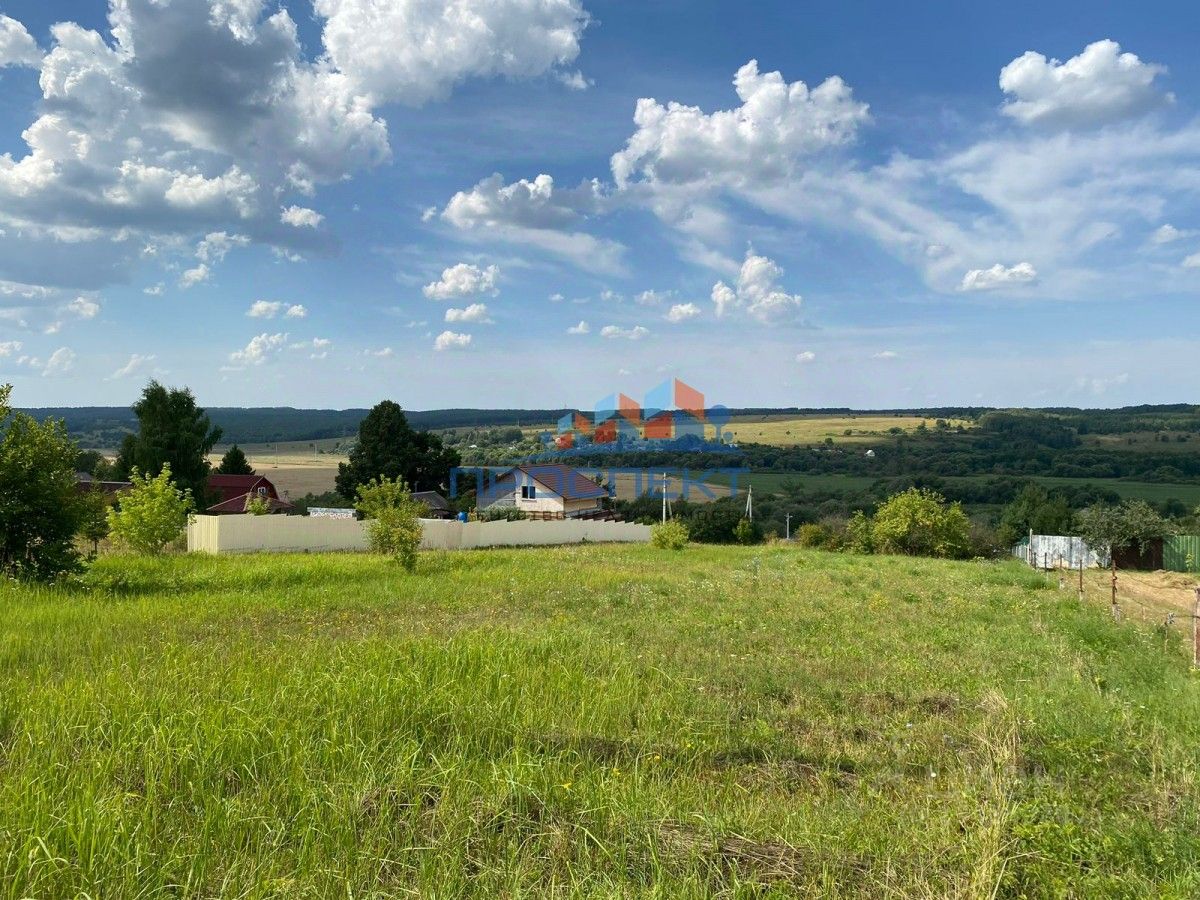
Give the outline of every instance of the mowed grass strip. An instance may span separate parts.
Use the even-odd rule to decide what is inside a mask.
[[[1018,563],[982,564],[829,555],[786,548],[691,548],[678,555],[639,546],[423,554],[415,577],[369,555],[103,559],[78,588],[0,587],[0,897],[321,897],[466,896],[849,897],[1192,896],[1200,895],[1200,700],[1178,636],[1117,624]]]

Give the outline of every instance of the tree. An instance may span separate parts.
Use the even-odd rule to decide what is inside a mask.
[[[1106,550],[1111,554],[1116,550],[1135,546],[1140,554],[1151,541],[1163,538],[1174,532],[1173,525],[1159,514],[1145,500],[1126,500],[1118,506],[1097,504],[1084,509],[1079,515],[1079,530],[1086,543],[1094,550]]]
[[[193,394],[188,389],[168,389],[152,380],[143,392],[142,397],[133,407],[139,421],[139,434],[125,437],[116,464],[116,474],[126,480],[135,469],[153,478],[169,466],[178,487],[201,501],[207,497],[207,479],[211,469],[207,456],[221,435],[221,429],[213,426],[203,409],[197,407]]]
[[[186,525],[192,502],[190,492],[177,488],[172,480],[173,472],[167,463],[156,476],[143,475],[135,468],[131,474],[132,488],[123,494],[118,507],[108,510],[108,523],[113,540],[120,545],[139,553],[154,555],[161,553],[166,546],[179,537]]]
[[[248,494],[245,502],[244,509],[245,513],[256,516],[264,516],[270,514],[270,505],[269,500],[265,497],[250,495]]]
[[[78,534],[92,543],[92,556],[98,552],[98,544],[109,534],[108,518],[107,514],[110,507],[108,494],[97,485],[78,496],[79,508]]]
[[[1038,534],[1059,535],[1073,534],[1075,527],[1075,514],[1065,497],[1058,495],[1051,496],[1043,487],[1030,482],[1002,512],[998,529],[999,538],[1007,547],[1016,544],[1031,530]]]
[[[912,488],[887,499],[877,511],[872,521],[872,538],[878,552],[925,556],[960,558],[968,555],[970,548],[970,522],[958,502],[947,505],[943,496],[933,490]]]
[[[376,552],[391,555],[410,572],[415,570],[417,554],[422,538],[422,528],[418,519],[426,506],[413,498],[407,484],[397,479],[379,478],[359,487],[356,509],[369,519],[367,526],[368,538],[371,549]]]
[[[216,474],[229,475],[255,475],[254,469],[250,466],[244,453],[236,443],[223,455],[221,462],[214,471]]]
[[[35,580],[49,580],[77,569],[80,561],[73,540],[79,525],[80,509],[74,466],[79,448],[68,438],[64,425],[55,419],[39,423],[27,414],[12,412],[9,405],[12,385],[0,385],[0,524],[0,575]]]
[[[435,490],[448,484],[451,469],[459,465],[460,457],[454,449],[445,448],[437,435],[412,429],[401,407],[392,401],[383,401],[374,407],[360,425],[358,442],[350,454],[348,462],[340,464],[336,482],[337,491],[349,500],[355,499],[359,488],[375,479],[401,481],[418,489]]]

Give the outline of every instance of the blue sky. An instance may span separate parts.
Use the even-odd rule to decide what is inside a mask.
[[[635,396],[673,374],[729,406],[1113,405],[1194,401],[1200,382],[1195,356],[1200,280],[1200,61],[1194,47],[1200,13],[1188,3],[837,4],[514,0],[370,3],[366,0],[0,0],[0,380],[14,382],[19,405],[127,405],[150,377],[192,387],[204,405],[363,406],[388,396],[411,408],[586,405],[616,389]]]

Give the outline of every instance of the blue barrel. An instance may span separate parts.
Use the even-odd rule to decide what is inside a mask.
[[[457,515],[458,521],[465,523],[468,521],[468,513],[464,511],[460,511]]]

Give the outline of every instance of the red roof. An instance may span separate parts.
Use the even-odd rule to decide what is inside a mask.
[[[247,501],[252,497],[258,496],[248,491],[247,493],[227,499],[208,508],[205,513],[212,514],[238,514],[245,513]],[[267,497],[268,513],[274,513],[282,511],[292,511],[295,507],[291,504],[273,497]],[[231,477],[245,477],[243,476],[227,476]]]
[[[273,484],[264,475],[235,475],[213,474],[208,477],[207,483],[209,490],[219,495],[222,502],[236,498],[250,492],[255,492],[260,488],[265,488],[267,497],[278,499],[278,494]]]

